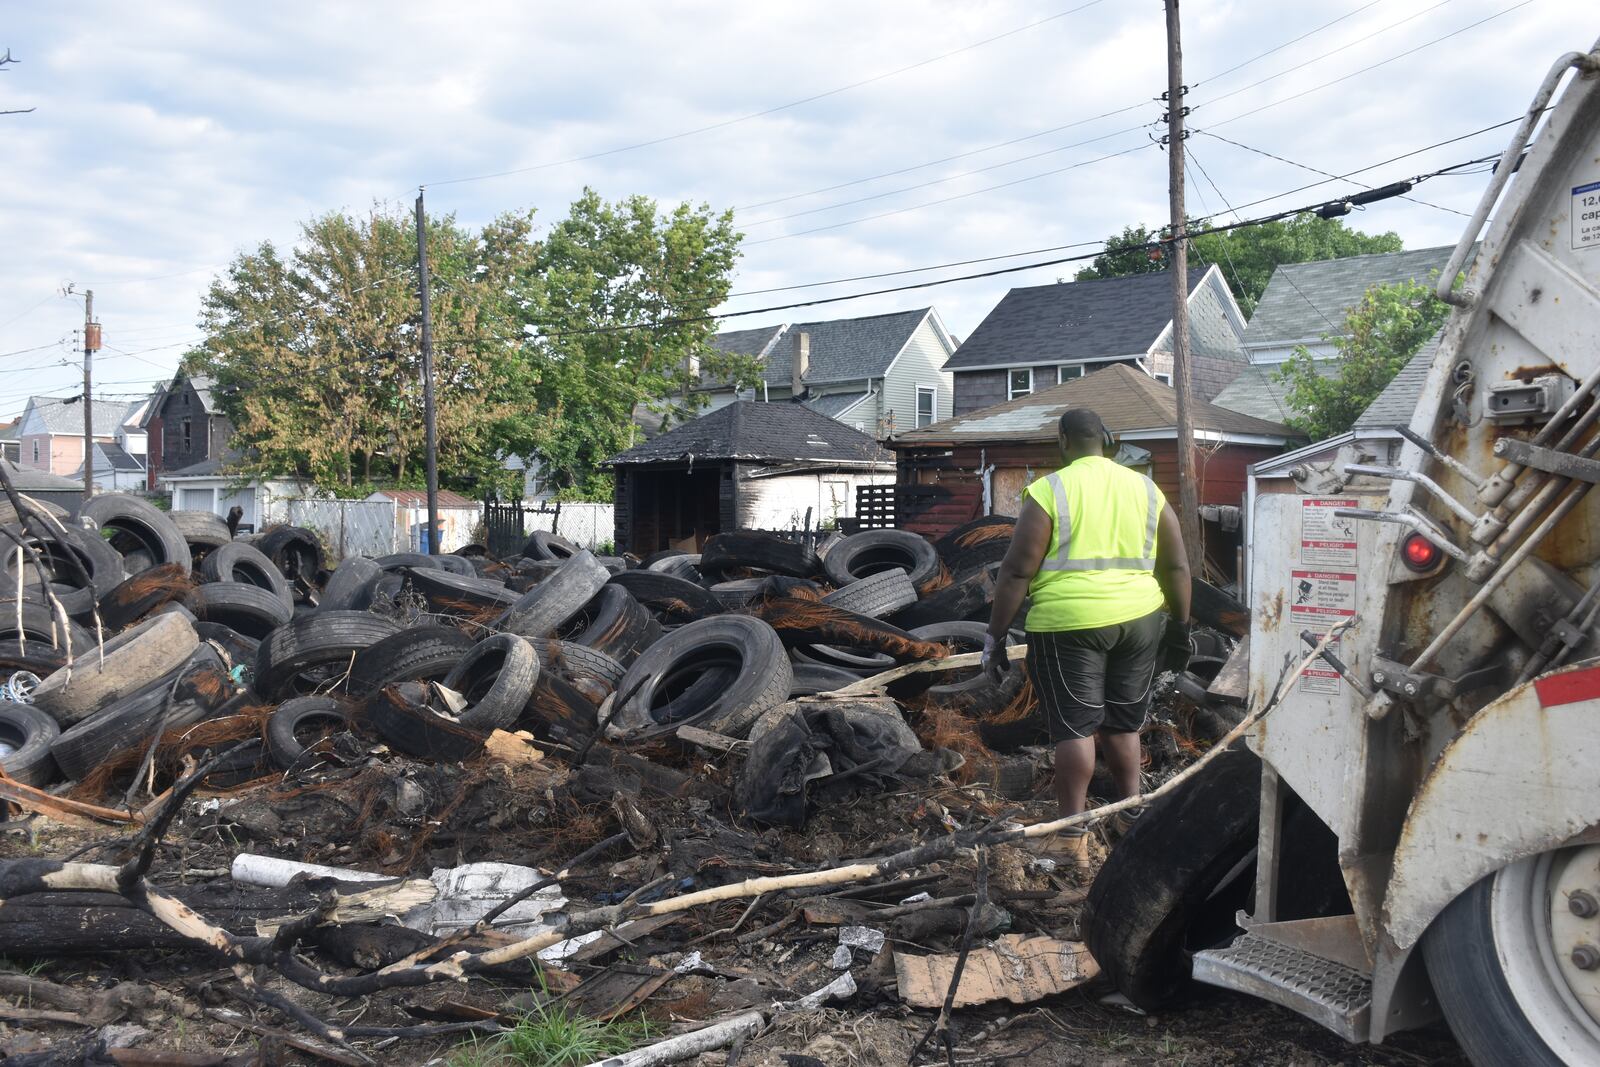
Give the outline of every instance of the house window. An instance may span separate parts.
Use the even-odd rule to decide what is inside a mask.
[[[1167,373],[1155,373],[1154,377],[1160,384],[1171,385],[1171,375]]]
[[[1009,371],[1008,399],[1014,399],[1031,394],[1034,388],[1033,383],[1033,368],[1023,368]]]
[[[1084,368],[1082,364],[1069,364],[1058,366],[1058,384],[1082,377],[1084,374]]]
[[[39,442],[36,440],[32,442],[32,461],[36,466],[40,461],[40,447]]]
[[[186,452],[192,448],[192,423],[190,418],[184,417],[181,421],[182,448]]]
[[[916,393],[916,424],[918,428],[929,425],[937,420],[937,392],[936,387],[918,386]]]

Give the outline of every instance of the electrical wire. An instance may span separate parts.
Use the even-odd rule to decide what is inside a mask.
[[[1288,41],[1269,49],[1209,77],[1190,85],[1191,90],[1198,86],[1224,77],[1325,30],[1336,24],[1361,13],[1375,6],[1384,0],[1371,0],[1361,6],[1329,21]]]

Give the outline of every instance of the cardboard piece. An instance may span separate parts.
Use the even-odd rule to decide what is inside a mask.
[[[1006,934],[987,947],[970,951],[953,1003],[958,1008],[1004,1000],[1025,1005],[1083,984],[1097,975],[1100,969],[1083,943],[1038,936]],[[915,956],[896,952],[895,961],[899,995],[906,1004],[919,1008],[941,1008],[954,972],[957,954]]]

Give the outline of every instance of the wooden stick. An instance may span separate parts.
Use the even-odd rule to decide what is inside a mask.
[[[639,1049],[591,1063],[587,1067],[651,1067],[678,1062],[729,1045],[739,1038],[752,1036],[765,1026],[765,1017],[761,1011],[750,1011],[728,1019]]]
[[[960,669],[981,665],[982,652],[956,654],[939,659],[921,661],[902,665],[828,692],[797,698],[801,701],[817,701],[835,699],[847,699],[872,695],[881,690],[889,683],[916,673]],[[1027,654],[1027,646],[1023,644],[1007,645],[1007,657],[1012,661],[1024,659]]]
[[[120,811],[55,796],[6,777],[0,771],[0,799],[15,803],[28,810],[48,816],[75,816],[117,823],[141,823],[145,820],[143,814]]]

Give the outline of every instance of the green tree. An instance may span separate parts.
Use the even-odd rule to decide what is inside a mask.
[[[1278,370],[1276,380],[1288,386],[1286,402],[1297,413],[1288,423],[1318,441],[1346,431],[1447,318],[1450,307],[1436,297],[1432,286],[1406,280],[1396,284],[1373,286],[1346,316],[1346,335],[1331,339],[1337,349],[1336,374],[1329,378],[1318,373],[1318,360],[1302,345]]]
[[[1246,316],[1251,315],[1277,265],[1401,250],[1402,240],[1393,232],[1371,235],[1350,229],[1337,219],[1324,219],[1308,212],[1289,219],[1194,237],[1189,243],[1190,266],[1219,264]],[[1144,246],[1161,238],[1161,233],[1141,227],[1128,227],[1107,240],[1105,251],[1077,273],[1076,280],[1122,276],[1164,270],[1167,265],[1161,249],[1152,250]],[[1189,220],[1191,230],[1206,228],[1206,220]]]

